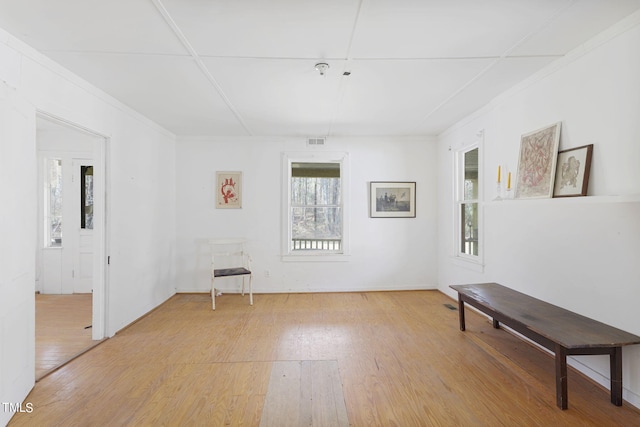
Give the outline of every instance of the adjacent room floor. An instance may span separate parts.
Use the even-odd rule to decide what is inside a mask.
[[[91,328],[92,318],[92,294],[57,295],[43,294],[36,294],[36,380],[40,379],[52,371],[98,343],[100,341],[93,341]]]
[[[486,318],[470,310],[467,314],[467,332],[459,331],[454,301],[437,291],[255,295],[255,306],[249,306],[247,297],[226,294],[217,299],[217,310],[212,312],[210,297],[205,294],[179,294],[126,329],[39,381],[25,401],[33,405],[33,413],[17,413],[9,425],[213,425],[275,425],[430,426],[640,426],[640,411],[626,403],[621,408],[610,404],[608,391],[571,369],[569,373],[569,410],[561,411],[555,404],[554,360],[551,356],[504,331],[494,329]]]

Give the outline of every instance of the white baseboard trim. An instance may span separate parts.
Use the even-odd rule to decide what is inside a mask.
[[[390,287],[386,286],[372,287],[352,287],[342,288],[310,287],[298,289],[284,288],[258,288],[254,287],[253,294],[282,293],[328,293],[351,292],[366,292],[389,291],[405,291],[428,290],[438,290],[437,285],[428,285],[403,285]],[[175,293],[210,293],[210,288],[178,288]],[[240,289],[236,286],[227,288],[222,286],[215,288],[224,293],[236,294],[240,293]]]

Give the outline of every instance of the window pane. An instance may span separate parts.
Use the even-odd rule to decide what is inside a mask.
[[[340,205],[340,178],[313,178],[293,177],[291,188],[291,202],[293,206],[306,205]]]
[[[340,250],[339,245],[342,237],[342,219],[341,208],[337,207],[317,208],[319,207],[298,207],[292,209],[291,223],[292,225],[292,249],[321,249],[318,247],[307,247],[296,244],[302,241],[314,241],[313,246],[322,245],[322,242],[333,242],[332,246],[327,250]],[[337,248],[334,244],[338,244]]]
[[[477,148],[464,153],[464,192],[463,196],[464,200],[474,200],[478,199],[478,150]]]
[[[300,207],[292,209],[292,238],[340,238],[342,231],[342,224],[341,209],[337,207],[320,208],[316,207]]]
[[[46,188],[47,202],[45,205],[45,218],[47,218],[45,232],[46,240],[45,244],[49,247],[60,247],[62,244],[62,159],[46,159],[45,161],[47,174],[45,186]]]
[[[478,203],[463,203],[461,206],[461,225],[462,235],[460,252],[465,254],[478,256]]]

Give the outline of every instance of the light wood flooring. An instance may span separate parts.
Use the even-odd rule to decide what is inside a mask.
[[[281,412],[281,422],[275,421],[272,405],[287,406],[274,395],[267,396],[276,364],[288,361],[332,361],[338,371],[349,425],[359,426],[640,426],[640,411],[626,403],[621,408],[610,404],[608,392],[571,369],[569,373],[569,410],[561,411],[555,404],[554,360],[547,354],[502,330],[494,330],[487,318],[468,310],[466,333],[458,330],[458,312],[445,306],[456,302],[436,291],[394,292],[256,295],[255,306],[249,306],[247,297],[225,294],[217,300],[217,310],[212,312],[210,297],[205,294],[179,294],[131,326],[39,381],[25,401],[33,404],[33,413],[17,413],[9,425],[148,426],[162,425],[259,426],[265,413],[269,413],[270,425],[300,425]],[[291,393],[282,393],[282,399],[294,399]],[[316,418],[311,425],[329,425]]]
[[[92,324],[92,294],[59,295],[43,294],[36,294],[36,380],[38,380],[65,363],[98,343],[92,340],[92,329],[86,328]]]

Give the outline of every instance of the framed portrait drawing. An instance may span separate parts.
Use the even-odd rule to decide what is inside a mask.
[[[553,195],[557,156],[560,137],[561,123],[559,122],[550,126],[522,135],[520,147],[515,198],[549,198]]]
[[[416,218],[416,182],[370,182],[370,218]]]
[[[593,148],[593,144],[583,146],[565,150],[559,152],[557,162],[554,190],[554,197],[562,197],[583,196],[587,196],[588,183],[590,171]]]
[[[238,209],[242,207],[242,172],[217,171],[216,174],[216,208],[227,209]]]

